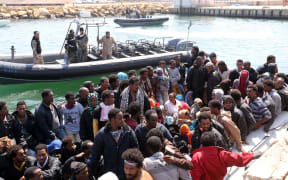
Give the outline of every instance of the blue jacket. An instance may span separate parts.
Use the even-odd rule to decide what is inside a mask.
[[[103,169],[104,173],[111,171],[115,173],[120,178],[118,179],[123,179],[125,175],[124,174],[124,165],[123,160],[121,157],[123,152],[128,149],[131,148],[138,148],[138,142],[133,130],[125,123],[123,121],[123,129],[117,144],[113,137],[111,133],[111,126],[109,122],[107,122],[105,126],[98,132],[95,138],[90,157],[87,164],[93,170],[99,166],[100,157],[103,155],[104,162],[104,166]]]

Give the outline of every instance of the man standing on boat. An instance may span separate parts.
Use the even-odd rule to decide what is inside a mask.
[[[42,51],[40,42],[39,37],[39,33],[38,31],[34,31],[34,35],[31,41],[31,45],[33,52],[33,60],[34,64],[44,64],[42,55],[41,54]]]
[[[75,31],[71,29],[69,33],[66,38],[66,43],[65,47],[67,52],[68,58],[71,63],[76,63],[78,61],[77,56],[77,48],[74,32]]]
[[[88,41],[88,37],[86,33],[84,33],[84,30],[81,26],[80,30],[80,34],[76,37],[77,43],[79,50],[78,49],[80,62],[84,62],[87,61],[88,49],[87,50]]]
[[[117,52],[117,45],[113,37],[110,36],[110,32],[108,31],[107,31],[105,36],[103,36],[100,40],[98,35],[97,38],[98,43],[103,43],[103,58],[104,60],[108,59],[112,59],[112,47],[114,43],[115,52],[116,50]]]

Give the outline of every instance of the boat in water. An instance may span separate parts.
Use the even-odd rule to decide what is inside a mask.
[[[120,18],[114,19],[114,23],[118,24],[119,25],[124,27],[131,26],[145,26],[156,25],[160,25],[169,20],[169,18],[167,17],[157,17],[147,16],[149,17],[141,18]]]
[[[0,27],[4,27],[9,25],[10,24],[10,20],[8,19],[0,19]]]
[[[71,79],[81,77],[90,76],[102,73],[116,72],[143,67],[149,65],[157,65],[162,60],[168,61],[179,55],[185,56],[192,48],[195,42],[189,41],[185,41],[181,38],[171,39],[165,44],[166,37],[159,38],[156,38],[152,41],[144,39],[140,39],[136,41],[132,40],[128,40],[125,42],[117,42],[117,52],[113,48],[112,59],[104,60],[99,45],[89,45],[88,52],[87,62],[80,62],[71,64],[67,63],[67,59],[65,58],[65,54],[62,54],[63,46],[65,46],[65,40],[60,53],[42,54],[45,64],[33,64],[33,57],[31,51],[31,55],[15,56],[4,56],[0,57],[0,83],[2,84],[27,82],[56,81],[70,80]],[[88,35],[88,27],[98,27],[102,24],[83,22],[76,20],[71,23],[76,23],[77,27],[74,34],[78,34],[80,27],[84,27]],[[67,32],[70,31],[69,27]]]

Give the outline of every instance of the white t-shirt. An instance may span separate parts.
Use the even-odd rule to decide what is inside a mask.
[[[108,115],[109,111],[114,108],[114,104],[110,105],[106,106],[108,105],[106,105],[102,102],[103,103],[100,103],[101,110],[101,114],[100,121],[108,121],[109,120]]]
[[[64,125],[67,130],[75,132],[79,132],[80,130],[80,121],[82,113],[84,108],[83,107],[80,103],[76,102],[73,108],[69,109],[67,108],[66,104],[63,104],[61,110],[60,110],[62,114],[64,117]]]
[[[164,107],[166,111],[167,110],[168,111],[168,115],[171,116],[172,116],[176,113],[178,113],[179,107],[181,105],[180,101],[176,100],[176,105],[174,105],[174,104],[169,101],[171,100],[169,100],[165,103]]]

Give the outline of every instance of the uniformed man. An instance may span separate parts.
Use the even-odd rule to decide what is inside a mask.
[[[44,64],[42,55],[41,54],[42,51],[40,42],[39,37],[39,33],[38,31],[34,31],[34,35],[31,41],[31,45],[33,52],[33,60],[34,64]]]
[[[68,57],[68,59],[69,59],[71,63],[73,63],[77,62],[77,48],[74,32],[75,31],[71,29],[69,33],[66,38],[66,45],[65,45]]]
[[[80,61],[83,62],[87,61],[88,49],[87,50],[88,44],[88,38],[87,34],[84,33],[84,30],[81,26],[80,30],[80,34],[76,37],[78,47],[79,57]]]
[[[98,43],[103,43],[103,57],[105,60],[108,59],[112,59],[112,47],[114,43],[115,52],[116,50],[117,52],[117,45],[113,37],[110,36],[110,32],[108,31],[107,31],[105,36],[101,37],[103,38],[99,40],[99,38],[97,35],[97,39]]]

